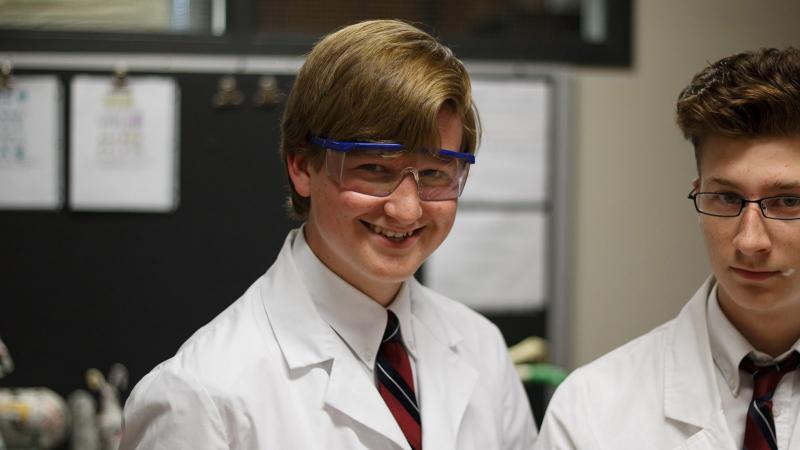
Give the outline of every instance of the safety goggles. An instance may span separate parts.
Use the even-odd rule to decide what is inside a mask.
[[[338,141],[309,135],[310,142],[326,149],[325,170],[330,179],[343,189],[378,197],[385,197],[391,194],[408,174],[412,174],[417,185],[419,199],[426,201],[452,200],[459,197],[466,181],[470,165],[475,163],[474,154],[443,149],[438,150],[435,154],[427,151],[407,152],[399,143],[360,142]]]

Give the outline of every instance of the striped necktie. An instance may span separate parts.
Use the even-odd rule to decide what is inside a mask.
[[[775,428],[772,410],[772,398],[777,385],[785,374],[794,370],[800,366],[800,353],[794,351],[789,357],[785,358],[782,362],[767,366],[756,366],[749,356],[744,357],[739,367],[752,375],[754,383],[753,396],[748,408],[743,449],[748,450],[778,450]]]
[[[379,391],[413,450],[422,450],[420,413],[416,398],[412,373],[408,355],[403,344],[399,321],[393,312],[387,310],[388,314],[387,326],[378,353],[376,364],[376,372]]]

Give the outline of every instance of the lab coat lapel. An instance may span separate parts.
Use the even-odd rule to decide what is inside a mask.
[[[406,439],[394,418],[381,397],[374,383],[362,368],[358,366],[359,362],[347,349],[343,349],[342,355],[336,357],[332,367],[327,391],[325,397],[325,402],[327,406],[336,410],[378,433],[392,440],[398,447],[410,450]]]
[[[737,448],[728,429],[722,408],[709,341],[706,317],[706,301],[714,279],[710,277],[701,287],[683,309],[677,318],[667,345],[664,357],[664,399],[665,417],[698,427],[698,433],[689,438],[682,448],[693,449],[733,449]]]
[[[369,379],[357,360],[318,313],[308,292],[304,286],[292,257],[291,244],[298,230],[294,230],[288,236],[275,264],[261,281],[261,295],[264,308],[289,369],[293,370],[332,360],[329,379],[324,401],[326,405],[394,441],[400,448],[409,449],[407,442],[399,427],[380,396],[373,381]]]
[[[423,448],[434,449],[456,449],[460,429],[465,412],[479,377],[478,371],[464,361],[457,351],[457,343],[463,339],[457,331],[439,317],[439,313],[426,295],[425,289],[412,280],[412,302],[413,328],[417,345],[417,366],[421,409]]]
[[[265,312],[289,368],[296,369],[330,360],[335,356],[337,350],[335,335],[325,321],[321,318],[314,305],[312,300],[301,279],[292,256],[291,244],[298,230],[293,230],[288,236],[275,263],[261,280],[261,297]]]

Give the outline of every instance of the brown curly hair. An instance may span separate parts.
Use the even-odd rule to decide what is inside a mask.
[[[696,160],[699,166],[700,153],[704,139],[711,134],[734,138],[751,138],[800,134],[800,50],[790,47],[786,49],[764,48],[751,52],[745,52],[726,57],[708,66],[694,76],[689,85],[682,90],[677,100],[677,123],[686,138],[693,143]]]

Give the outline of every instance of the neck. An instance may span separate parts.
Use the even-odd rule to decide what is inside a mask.
[[[785,310],[756,311],[749,309],[744,309],[729,299],[725,299],[726,296],[718,295],[720,308],[734,326],[756,350],[768,354],[774,358],[789,350],[800,338],[800,310],[785,311]]]
[[[363,289],[353,284],[358,289],[368,296],[373,300],[384,307],[388,307],[394,300],[401,287],[401,284],[377,287],[374,289]]]

